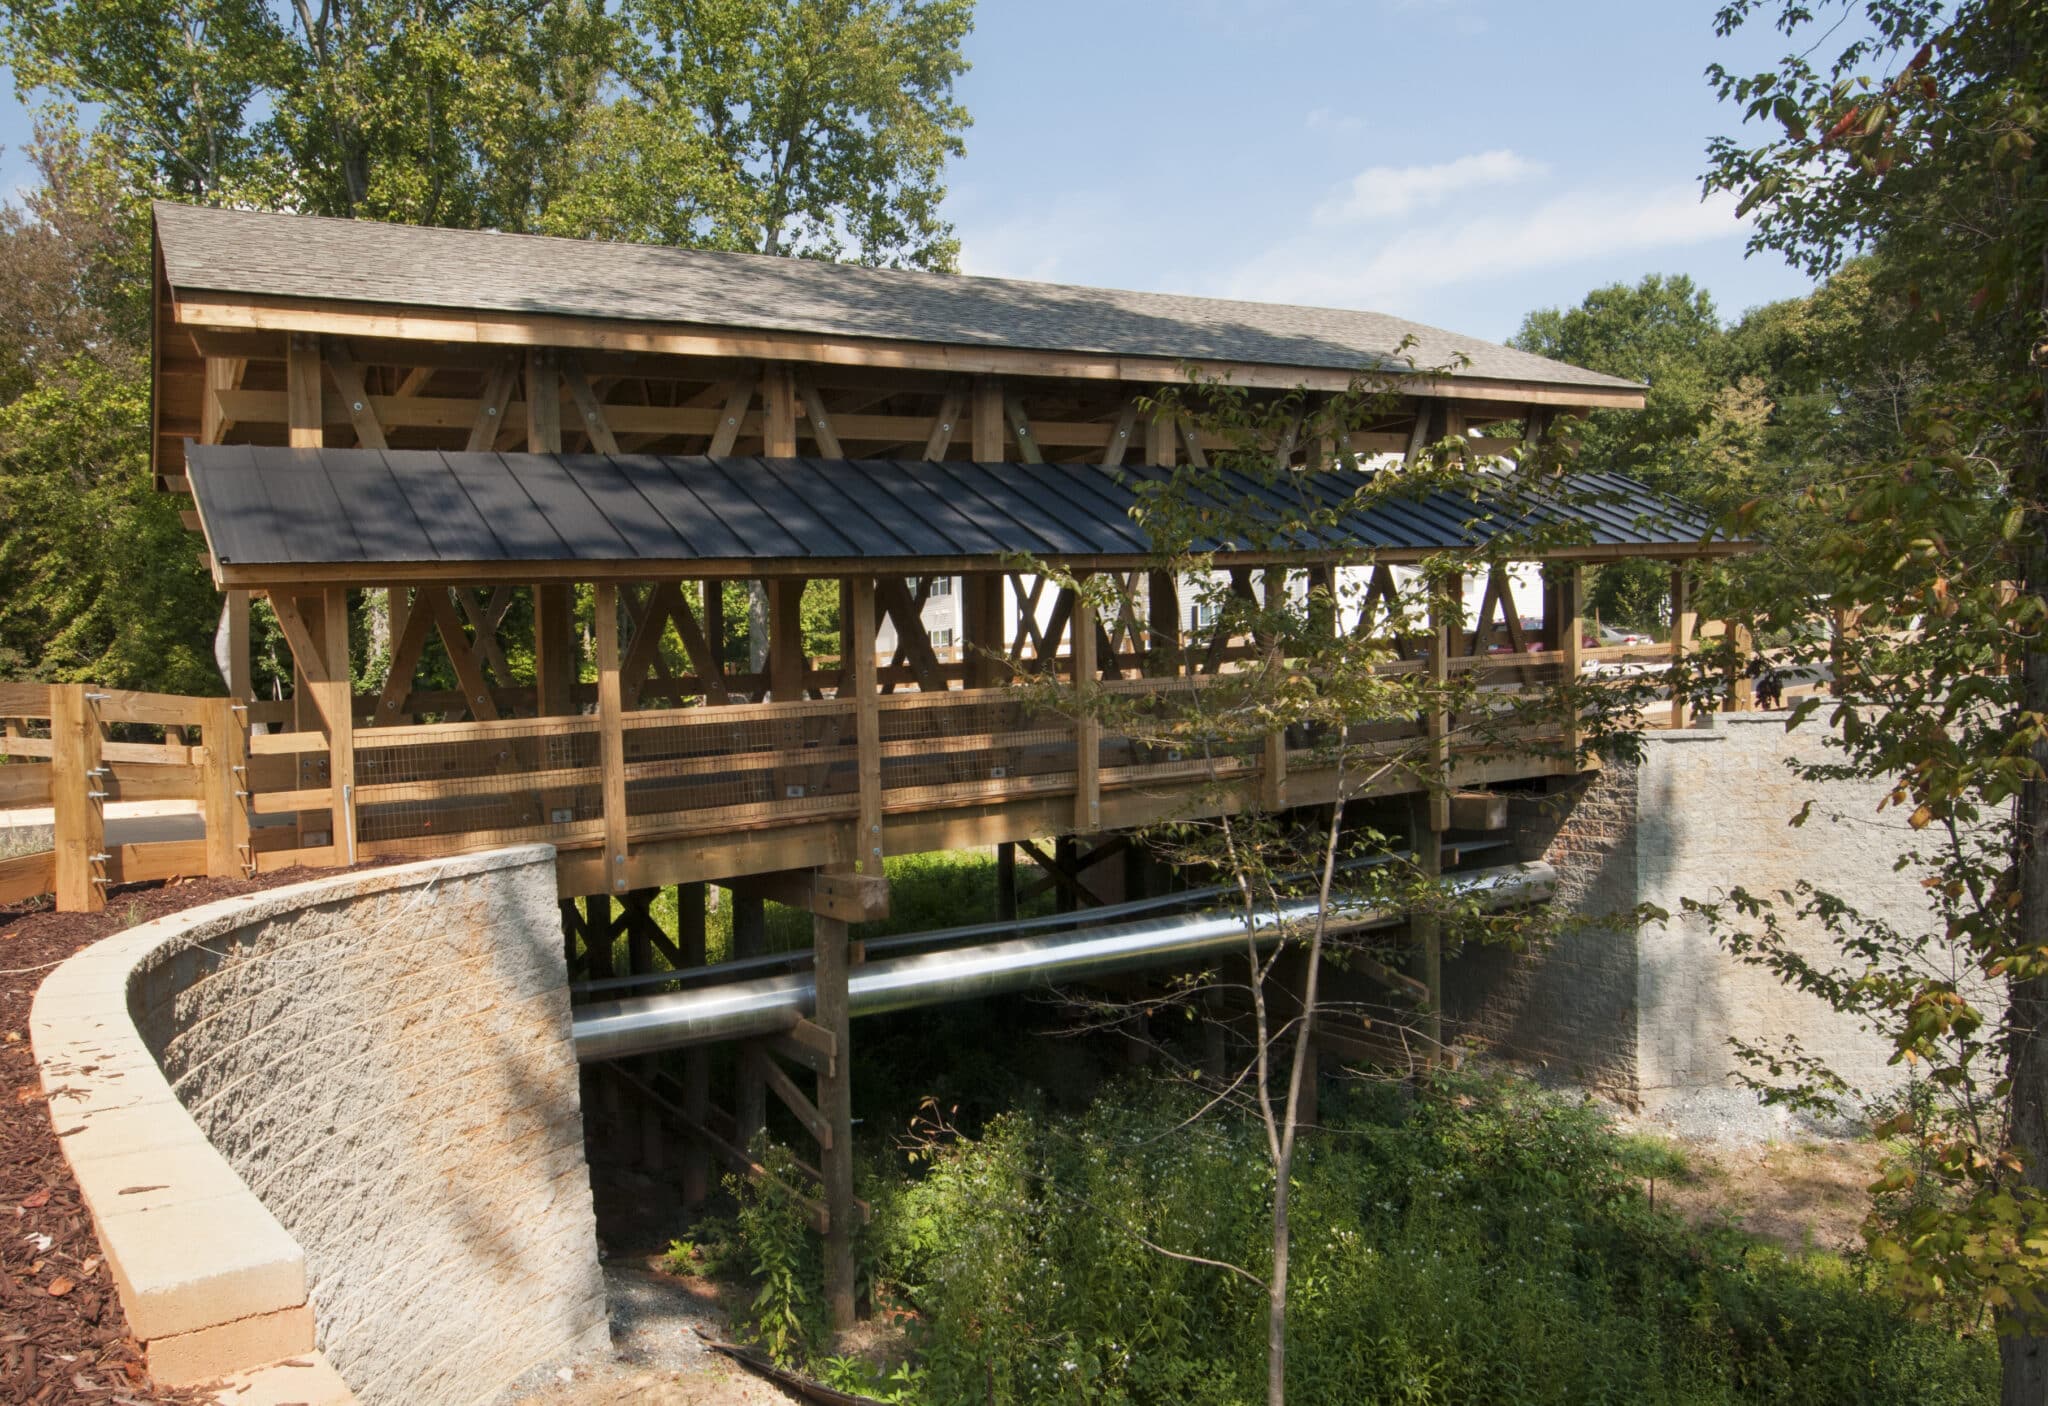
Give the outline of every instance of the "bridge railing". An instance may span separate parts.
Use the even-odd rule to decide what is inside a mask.
[[[757,831],[860,816],[864,785],[884,816],[1070,797],[1076,829],[1094,828],[1105,794],[1195,792],[1211,781],[1257,783],[1269,805],[1328,800],[1329,738],[1298,728],[1250,745],[1206,747],[1139,724],[1103,726],[1072,705],[1072,677],[1036,688],[1000,687],[625,710],[617,720],[619,776],[606,772],[606,720],[596,713],[400,725],[282,731],[282,709],[236,702],[60,685],[0,685],[0,809],[48,805],[53,813],[49,848],[0,860],[0,902],[54,891],[62,908],[96,907],[109,884],[186,874],[248,874],[292,864],[334,865],[377,856],[429,857],[540,839],[570,851],[606,845],[608,794],[623,797],[623,833],[628,844]],[[1481,671],[1480,712],[1562,678],[1565,660],[1536,654],[1481,654],[1447,660],[1444,672]],[[105,805],[119,800],[193,801],[203,822],[189,838],[109,845]],[[1462,739],[1477,715],[1355,726],[1345,740],[1388,757],[1424,750],[1432,735]],[[1141,718],[1144,698],[1209,685],[1209,678],[1113,679],[1092,685]],[[1563,733],[1527,726],[1478,741],[1447,742],[1444,755],[1502,755]],[[1423,671],[1427,660],[1387,663],[1387,672]],[[861,727],[863,705],[873,710],[873,729]],[[338,799],[331,778],[348,777]]]

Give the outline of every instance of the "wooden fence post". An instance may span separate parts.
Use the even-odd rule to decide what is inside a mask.
[[[52,751],[51,785],[54,816],[54,865],[57,909],[66,912],[101,911],[105,905],[106,862],[104,821],[105,775],[102,760],[101,727],[97,696],[82,685],[51,685],[50,692]]]
[[[1077,831],[1091,833],[1100,829],[1100,720],[1091,713],[1098,684],[1096,625],[1095,611],[1084,590],[1076,587],[1071,614],[1073,687],[1078,711],[1075,729],[1076,778],[1074,826]]]
[[[1564,565],[1556,597],[1564,633],[1560,641],[1562,681],[1568,691],[1580,682],[1585,625],[1583,617],[1584,603],[1584,569],[1578,562]],[[1579,709],[1574,703],[1566,735],[1575,765],[1584,741]]]
[[[1672,606],[1670,685],[1670,726],[1675,729],[1685,728],[1687,720],[1687,706],[1682,684],[1685,661],[1692,648],[1692,639],[1696,618],[1691,604],[1688,575],[1684,566],[1680,564],[1672,569],[1670,591]]]
[[[206,872],[210,877],[245,876],[250,872],[248,858],[250,846],[247,771],[248,748],[245,705],[235,697],[203,700],[201,726],[205,752],[201,781],[206,847]]]
[[[627,890],[628,824],[622,716],[623,706],[618,619],[618,586],[613,582],[599,582],[595,590],[594,628],[598,668],[598,709],[603,808],[606,891],[621,894]]]
[[[851,679],[855,707],[859,798],[856,843],[852,849],[860,872],[879,878],[883,873],[882,759],[880,749],[876,654],[875,581],[870,575],[853,578],[849,593],[851,617],[851,659],[842,663],[841,680]]]
[[[833,1035],[839,1056],[817,1077],[818,1111],[828,1123],[832,1136],[820,1155],[828,1217],[824,1258],[825,1291],[830,1325],[835,1330],[851,1329],[855,1320],[855,1264],[852,1239],[856,1209],[853,1184],[853,1149],[851,1136],[849,966],[849,932],[845,921],[813,914],[814,947],[815,1023]]]

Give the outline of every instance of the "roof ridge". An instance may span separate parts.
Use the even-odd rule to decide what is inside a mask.
[[[1412,369],[1555,385],[1640,389],[1639,384],[1478,337],[1376,311],[812,260],[789,256],[449,226],[438,226],[155,200],[152,209],[172,286],[248,294],[538,312],[867,336],[895,340],[1356,371],[1395,365],[1404,341],[1418,343],[1405,359]],[[374,262],[335,251],[322,263],[323,248],[409,238],[473,243],[476,262],[497,265],[500,277],[465,287],[455,260]],[[641,280],[538,279],[536,265],[560,263],[556,255],[639,266]],[[280,240],[250,235],[252,223],[294,231]],[[240,237],[225,240],[218,231],[225,224],[240,226]],[[521,273],[537,286],[519,288]]]

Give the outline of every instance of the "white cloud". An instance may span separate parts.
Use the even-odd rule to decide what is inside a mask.
[[[1559,194],[1523,210],[1503,209],[1497,201],[1480,213],[1453,212],[1438,220],[1408,224],[1375,239],[1354,228],[1312,227],[1263,250],[1228,275],[1217,290],[1227,296],[1266,301],[1397,310],[1411,306],[1418,291],[1629,253],[1686,246],[1738,236],[1743,226],[1734,213],[1735,197],[1720,193],[1702,202],[1695,186],[1675,185],[1648,190],[1580,190]]]
[[[1312,218],[1317,225],[1337,226],[1403,218],[1421,210],[1433,208],[1460,194],[1508,185],[1545,175],[1548,167],[1509,150],[1498,149],[1428,166],[1374,166],[1353,177],[1339,194],[1315,207]]]

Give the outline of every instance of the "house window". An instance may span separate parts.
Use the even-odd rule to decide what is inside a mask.
[[[951,647],[954,642],[955,631],[951,628],[933,630],[929,632],[930,643],[936,647]]]
[[[934,598],[949,596],[953,594],[953,578],[946,576],[931,579],[929,597]]]
[[[1212,627],[1216,620],[1216,608],[1214,602],[1202,602],[1190,607],[1190,629],[1198,629]]]

